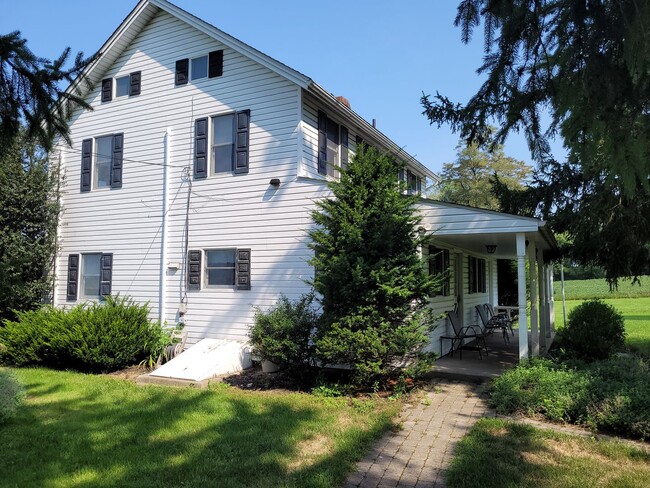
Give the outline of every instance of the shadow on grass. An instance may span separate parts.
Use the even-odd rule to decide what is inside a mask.
[[[34,370],[23,375],[30,397],[28,404],[12,422],[0,429],[0,468],[5,486],[192,486],[253,487],[285,486],[326,487],[339,485],[362,451],[388,427],[389,421],[375,423],[371,429],[364,430],[350,426],[342,436],[326,436],[339,419],[340,408],[316,407],[315,402],[306,395],[271,396],[220,391],[181,390],[151,387],[141,388],[119,380]],[[306,445],[313,451],[323,450],[323,454],[303,463],[294,460],[313,453],[300,452]]]
[[[605,486],[648,486],[650,482],[650,454],[621,445],[584,440],[536,429],[530,426],[494,419],[483,419],[477,423],[467,436],[457,446],[454,459],[445,477],[449,488],[489,488],[550,486],[557,487]]]

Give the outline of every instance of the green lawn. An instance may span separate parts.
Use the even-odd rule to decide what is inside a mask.
[[[497,419],[484,419],[479,421],[459,443],[447,475],[447,484],[451,488],[551,487],[555,488],[602,487],[650,487],[650,453],[634,449],[619,443],[578,438]]]
[[[603,301],[613,306],[623,314],[625,321],[627,336],[627,343],[633,350],[642,354],[647,357],[650,357],[650,297],[640,297],[638,298],[610,298]],[[562,302],[556,299],[555,306],[556,328],[561,328],[563,324]],[[567,316],[572,309],[583,301],[581,300],[567,300],[566,304],[567,312]]]
[[[220,384],[209,390],[139,387],[125,380],[42,369],[13,370],[27,389],[27,401],[16,417],[0,427],[0,484],[4,487],[46,486],[50,487],[101,486],[139,487],[194,486],[245,487],[339,487],[355,462],[383,432],[393,427],[392,419],[400,409],[400,402],[322,398],[296,393],[245,392]]]
[[[565,294],[566,300],[581,300],[593,298],[604,298],[602,299],[623,298],[650,297],[650,276],[640,276],[640,284],[634,284],[629,280],[619,280],[618,289],[610,291],[609,286],[604,279],[577,280],[565,281]],[[555,280],[554,284],[555,298],[556,302],[561,300],[561,285],[559,280]]]

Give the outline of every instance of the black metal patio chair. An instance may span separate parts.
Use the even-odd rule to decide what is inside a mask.
[[[505,343],[509,343],[508,327],[504,322],[498,319],[494,318],[488,318],[487,312],[483,304],[475,306],[484,329],[486,335],[491,335],[495,330],[499,329],[502,331],[503,339]]]
[[[487,357],[488,352],[484,334],[478,325],[472,325],[461,327],[459,318],[456,310],[447,312],[447,316],[452,326],[455,335],[444,335],[440,336],[441,350],[442,352],[443,340],[451,340],[451,346],[450,355],[452,358],[455,349],[459,350],[460,358],[462,361],[462,349],[477,350],[481,359],[482,359],[481,349],[484,349]],[[464,343],[467,339],[469,343]]]
[[[498,320],[502,321],[507,327],[511,334],[514,336],[514,332],[512,324],[513,324],[513,320],[505,313],[500,313],[496,312],[494,308],[489,302],[483,305],[485,309],[488,314],[488,317]]]

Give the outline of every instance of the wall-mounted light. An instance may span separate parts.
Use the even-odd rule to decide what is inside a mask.
[[[281,182],[279,178],[274,178],[269,181],[269,183],[270,185],[276,188],[277,188],[280,186]]]
[[[486,250],[488,254],[494,254],[496,251],[497,245],[492,244],[490,245],[486,245]]]

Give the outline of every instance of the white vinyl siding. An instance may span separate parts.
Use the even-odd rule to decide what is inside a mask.
[[[65,210],[59,227],[61,249],[57,265],[56,304],[65,305],[67,254],[99,252],[109,247],[114,254],[112,292],[133,297],[139,303],[149,302],[152,319],[157,319],[160,289],[162,205],[165,135],[169,128],[170,135],[168,176],[167,255],[164,267],[167,288],[165,318],[167,324],[176,324],[181,297],[182,269],[168,268],[167,262],[185,266],[184,245],[185,217],[189,216],[189,249],[251,248],[251,290],[237,290],[232,286],[189,291],[186,319],[190,345],[205,337],[246,340],[254,312],[251,304],[270,307],[282,292],[292,299],[307,291],[304,281],[312,276],[305,230],[310,226],[309,209],[311,197],[321,193],[310,184],[294,183],[298,164],[297,129],[300,119],[300,88],[290,82],[163,11],[156,15],[118,58],[105,77],[140,70],[147,84],[138,98],[116,98],[109,104],[100,104],[100,85],[86,98],[95,111],[76,111],[71,122],[72,148],[61,147],[65,176],[62,201]],[[247,109],[251,109],[248,175],[221,175],[193,181],[189,213],[186,208],[188,183],[182,169],[191,166],[194,145],[194,122],[198,118]],[[123,132],[128,150],[124,156],[124,184],[118,192],[79,192],[81,140],[119,131]],[[194,58],[218,49],[224,49],[224,75],[179,87],[174,86],[175,61],[182,58]],[[268,183],[273,177],[282,180],[279,189],[273,191]]]

